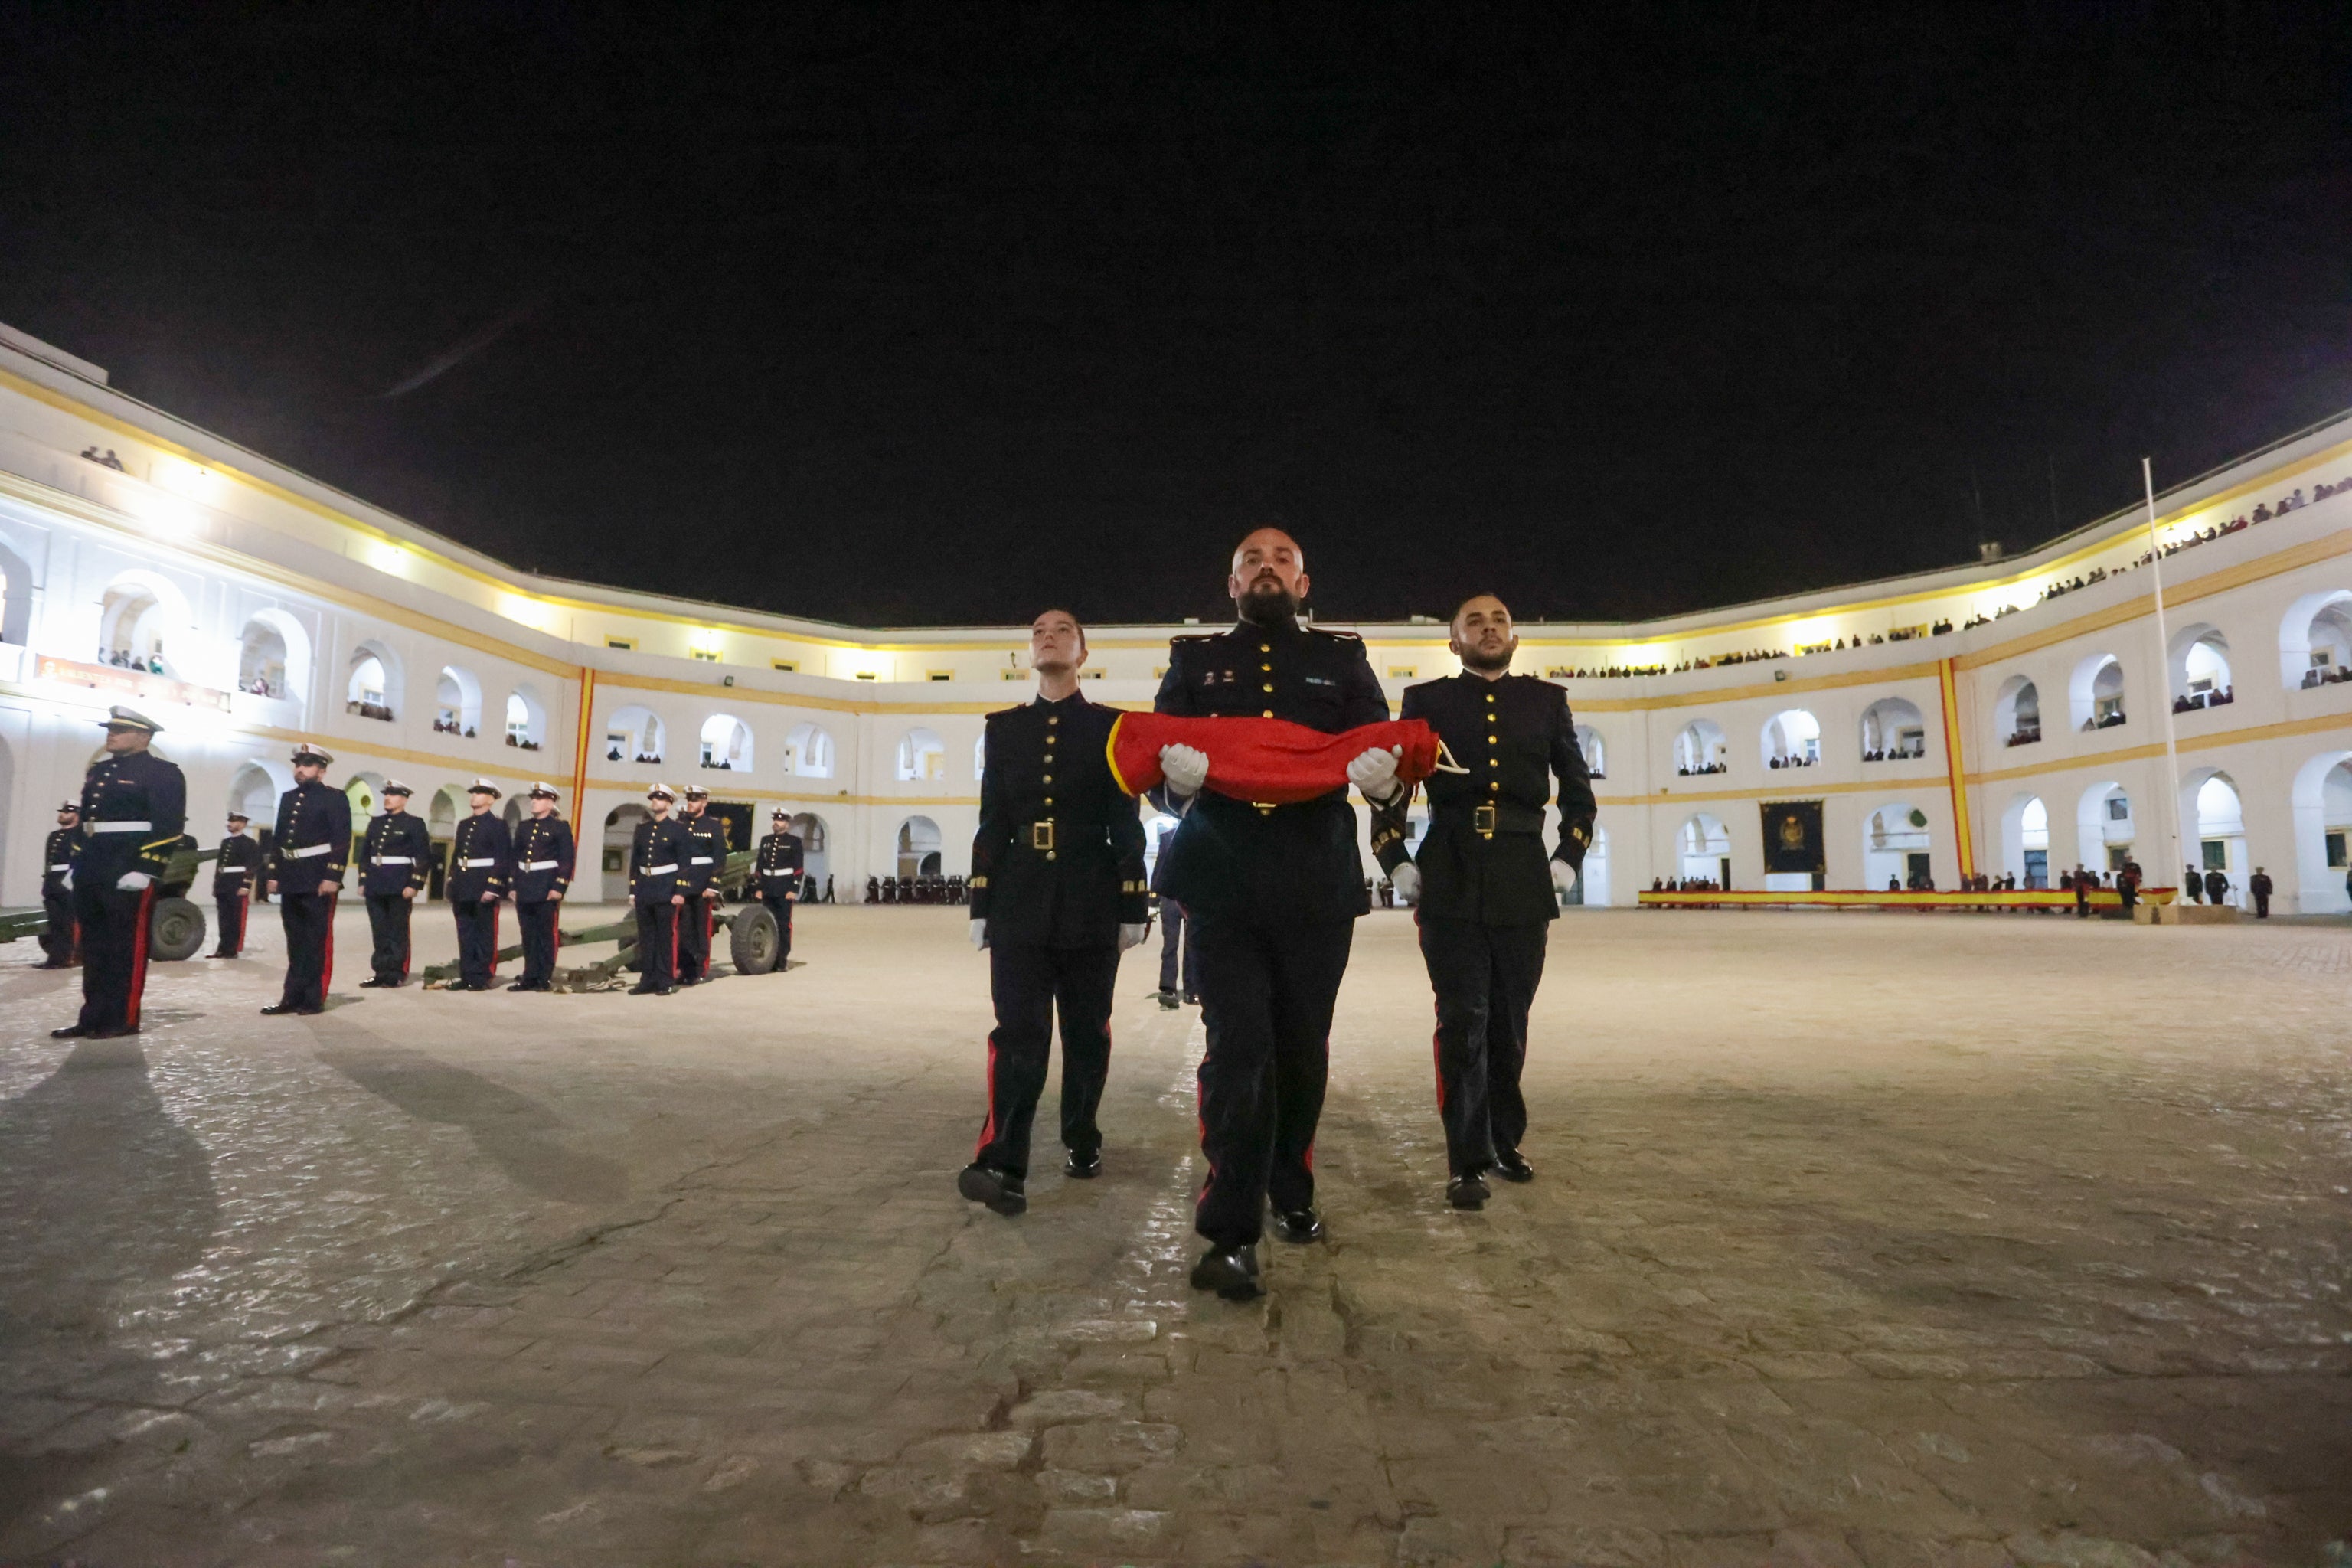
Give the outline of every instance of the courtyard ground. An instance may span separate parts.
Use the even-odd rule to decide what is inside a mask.
[[[2352,931],[2335,926],[2156,929],[2030,917],[1591,911],[1556,926],[1528,1079],[1538,1180],[1468,1215],[1444,1205],[1425,984],[1405,914],[1364,921],[1337,1024],[1318,1165],[1330,1241],[1267,1250],[1269,1299],[1235,1306],[1187,1290],[1198,1016],[1150,1001],[1156,943],[1123,969],[1102,1180],[1067,1183],[1041,1149],[1026,1216],[1002,1220],[953,1194],[980,1119],[986,980],[958,910],[838,908],[804,913],[796,968],[664,998],[357,992],[364,921],[341,917],[337,1005],[319,1019],[268,1019],[278,940],[249,961],[157,966],[141,1040],[53,1042],[76,977],[0,964],[0,1560],[99,1564],[1468,1563],[1953,1565],[2344,1563],[2352,1523]],[[419,920],[426,959],[453,949],[439,909]]]

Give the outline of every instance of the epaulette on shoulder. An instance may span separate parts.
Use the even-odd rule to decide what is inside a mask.
[[[1364,638],[1359,634],[1354,632],[1315,626],[1311,626],[1307,628],[1310,633],[1331,638],[1361,644]]]
[[[1171,647],[1188,645],[1204,645],[1220,639],[1227,634],[1220,633],[1196,633],[1177,635],[1171,639]]]

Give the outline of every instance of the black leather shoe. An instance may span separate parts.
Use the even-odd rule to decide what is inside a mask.
[[[1307,1244],[1322,1239],[1326,1234],[1324,1226],[1316,1211],[1310,1207],[1294,1211],[1275,1211],[1273,1229],[1278,1238],[1293,1244]]]
[[[1480,1173],[1470,1173],[1451,1177],[1446,1187],[1447,1203],[1457,1209],[1476,1210],[1481,1209],[1490,1195],[1490,1190]]]
[[[68,968],[71,966],[68,962],[53,960],[47,960],[31,967],[43,970],[58,970]]]
[[[85,1037],[89,1032],[81,1025],[77,1024],[49,1031],[52,1038],[73,1038]]]
[[[536,984],[521,981],[518,981],[506,985],[505,990],[510,993],[528,992],[534,992],[541,989]]]
[[[1176,992],[1163,990],[1154,994],[1160,1006],[1164,1010],[1176,1010],[1180,1005],[1180,997]]]
[[[1098,1151],[1082,1154],[1075,1150],[1066,1155],[1064,1169],[1066,1176],[1077,1179],[1093,1179],[1098,1175],[1102,1168],[1102,1160]]]
[[[1264,1294],[1255,1247],[1245,1245],[1230,1248],[1213,1248],[1196,1263],[1190,1274],[1190,1283],[1195,1289],[1211,1290],[1228,1300],[1247,1300]]]
[[[1515,1183],[1528,1183],[1535,1178],[1535,1171],[1517,1150],[1499,1152],[1494,1169],[1498,1175]]]
[[[282,1003],[266,1006],[258,1010],[261,1015],[272,1016],[297,1014],[300,1009]]]
[[[122,1027],[89,1031],[86,1037],[95,1040],[102,1040],[135,1037],[141,1033],[140,1027],[134,1026]]]
[[[1009,1172],[974,1163],[960,1173],[957,1190],[967,1199],[983,1205],[998,1214],[1013,1217],[1026,1211],[1024,1179]]]
[[[1198,992],[1187,991],[1181,994],[1181,999],[1185,1005],[1200,1005],[1201,999]]]
[[[370,980],[359,983],[359,988],[383,988],[394,983],[376,978],[371,978]]]

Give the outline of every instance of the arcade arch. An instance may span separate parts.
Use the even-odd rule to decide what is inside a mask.
[[[1996,741],[2006,748],[2038,742],[2042,738],[2042,718],[2037,684],[2023,675],[2013,675],[2003,682],[1997,696],[1994,709]]]
[[[0,542],[0,643],[22,646],[29,641],[32,595],[34,580],[28,563],[5,542]]]
[[[2023,889],[2045,889],[2051,885],[2049,858],[2051,847],[2049,813],[2046,805],[2039,796],[2022,794],[2013,796],[2002,816],[2002,868]]]
[[[620,805],[606,815],[603,828],[601,867],[601,898],[607,902],[625,902],[630,898],[628,856],[633,847],[635,826],[650,816],[645,805],[632,802]]]
[[[940,735],[927,728],[918,727],[908,731],[900,738],[896,753],[896,777],[902,782],[943,780],[945,776],[945,748]]]
[[[750,726],[732,714],[721,712],[710,715],[702,725],[698,740],[698,763],[701,768],[741,772],[752,769],[754,741]]]
[[[384,775],[370,771],[363,771],[354,774],[347,780],[344,789],[351,809],[355,837],[364,833],[367,819],[377,813],[381,806],[383,787],[385,782]]]
[[[2100,653],[2088,656],[2078,664],[2069,683],[2074,729],[2084,731],[2116,727],[2126,721],[2124,673],[2118,660],[2111,654]]]
[[[2079,798],[2077,809],[2078,850],[2075,863],[2091,871],[2114,871],[2133,851],[2137,829],[2134,802],[2118,783],[2105,781],[2090,785]],[[2149,881],[2160,885],[2172,879],[2169,874],[2160,871],[2149,874]]]
[[[152,572],[133,571],[118,574],[101,595],[98,662],[119,667],[141,669],[181,679],[194,624],[184,595],[167,579]]]
[[[516,687],[506,698],[504,719],[505,743],[521,750],[540,750],[545,738],[545,709],[535,689],[526,684]]]
[[[310,686],[311,656],[309,637],[299,620],[283,610],[265,609],[249,616],[240,634],[237,690],[272,699],[307,700]]]
[[[481,717],[481,689],[478,678],[470,671],[457,666],[444,666],[436,681],[436,710],[433,728],[436,732],[470,738],[477,736]]]
[[[2183,780],[2182,823],[2192,826],[2197,849],[2190,862],[2200,873],[2220,869],[2230,883],[2226,900],[2242,908],[2246,904],[2245,883],[2251,873],[2242,803],[2233,779],[2222,770],[2208,768],[2195,770]]]
[[[1575,727],[1575,737],[1591,777],[1597,780],[1606,778],[1606,751],[1604,740],[1599,730],[1590,725],[1580,724]]]
[[[984,778],[986,764],[986,734],[984,729],[982,733],[975,739],[973,750],[972,773],[975,782]]]
[[[926,816],[912,816],[901,821],[896,835],[896,875],[902,879],[914,877],[934,876],[941,874],[941,836],[937,824]]]
[[[282,794],[294,785],[290,768],[253,759],[240,766],[231,779],[223,810],[242,812],[256,828],[268,832],[274,830],[278,801]]]
[[[1721,727],[1710,720],[1699,719],[1689,723],[1676,735],[1674,744],[1674,756],[1677,776],[1727,773],[1727,742]]]
[[[785,742],[785,772],[797,776],[829,778],[833,776],[835,763],[835,744],[829,731],[813,723],[804,722],[793,728],[787,735]]]
[[[1926,721],[1916,704],[1901,697],[1885,697],[1865,708],[1861,720],[1862,761],[1868,762],[1924,758],[1926,752]]]
[[[829,854],[830,828],[824,819],[815,814],[803,812],[791,816],[786,826],[803,841],[803,901],[811,901],[822,896],[826,882],[831,875]]]
[[[1764,724],[1760,736],[1761,761],[1768,769],[1812,766],[1819,763],[1821,728],[1813,714],[1804,710],[1788,710],[1775,715]]]
[[[400,699],[400,663],[389,646],[372,639],[357,645],[350,658],[346,694],[346,712],[383,721],[392,721]]]
[[[1608,838],[1607,831],[1596,822],[1592,830],[1593,835],[1578,878],[1564,902],[1567,907],[1606,907],[1610,901]]]
[[[2282,683],[2289,689],[2305,689],[2352,679],[2352,591],[2337,589],[2305,595],[2291,605],[2282,621],[2280,634]]]
[[[1675,848],[1680,879],[1706,880],[1724,889],[1731,887],[1731,865],[1728,830],[1719,818],[1702,811],[1685,819],[1675,831]]]
[[[2217,628],[2200,622],[2174,632],[2168,654],[2168,671],[2171,699],[2176,711],[2224,705],[2234,698],[2226,639]]]
[[[2352,870],[2352,751],[2330,750],[2307,760],[2297,772],[2290,790],[2299,906],[2302,912],[2342,912],[2352,909],[2352,892],[2347,891],[2347,879]]]
[[[659,718],[644,706],[629,704],[612,710],[605,722],[605,762],[657,765],[663,762],[665,752],[665,729]]]
[[[1931,841],[1927,815],[1906,802],[1895,802],[1877,807],[1864,819],[1863,849],[1864,888],[1873,890],[1925,889],[1932,886]]]

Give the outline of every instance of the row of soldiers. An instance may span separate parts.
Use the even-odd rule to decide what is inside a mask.
[[[281,795],[268,849],[247,836],[245,814],[231,812],[212,883],[220,930],[214,958],[239,957],[257,882],[278,900],[287,963],[281,994],[264,1015],[321,1014],[332,981],[333,917],[354,857],[373,935],[371,973],[362,988],[400,988],[409,977],[413,905],[426,886],[433,848],[426,825],[408,811],[412,788],[391,779],[380,790],[385,810],[371,819],[354,852],[350,796],[323,780],[332,754],[306,741],[290,754],[295,784]],[[139,1033],[153,900],[185,829],[185,775],[151,750],[157,722],[120,705],[105,720],[104,754],[89,771],[79,800],[63,804],[44,858],[45,969],[82,963],[84,1003],[75,1024],[51,1031],[54,1037],[106,1038]],[[550,992],[561,940],[558,920],[574,874],[577,843],[551,784],[535,782],[527,793],[530,814],[513,827],[493,811],[503,792],[478,776],[467,785],[468,814],[453,833],[445,887],[458,934],[459,974],[449,990],[494,989],[502,907],[514,904],[525,965],[509,992]],[[635,991],[666,994],[707,979],[719,873],[728,858],[725,822],[708,813],[708,791],[690,787],[679,819],[667,816],[677,795],[656,784],[632,846],[632,888],[645,976]],[[775,913],[782,938],[779,970],[791,948],[791,910],[801,895],[803,850],[781,807],[756,858],[760,899]]]
[[[1104,1163],[1097,1112],[1108,1077],[1111,1000],[1121,952],[1146,937],[1151,892],[1190,926],[1188,994],[1198,988],[1207,1044],[1197,1075],[1204,1177],[1195,1201],[1195,1228],[1209,1244],[1190,1281],[1234,1300],[1262,1293],[1256,1247],[1270,1212],[1276,1237],[1306,1245],[1326,1235],[1315,1201],[1314,1148],[1328,1074],[1328,1034],[1357,919],[1370,908],[1347,785],[1291,805],[1257,802],[1220,792],[1218,760],[1189,744],[1161,747],[1153,805],[1179,819],[1147,889],[1142,826],[1106,754],[1117,712],[1087,701],[1078,688],[1086,636],[1076,616],[1057,608],[1033,623],[1030,658],[1039,687],[1032,703],[990,715],[970,882],[971,940],[989,953],[996,1026],[988,1038],[988,1106],[973,1157],[957,1179],[962,1195],[1008,1216],[1024,1212],[1031,1132],[1058,1013],[1063,1053],[1060,1128],[1068,1177],[1094,1178]],[[1419,942],[1436,1002],[1437,1109],[1446,1135],[1449,1204],[1476,1210],[1491,1198],[1488,1178],[1532,1181],[1520,1079],[1549,927],[1577,879],[1597,810],[1564,691],[1557,684],[1509,672],[1518,641],[1503,601],[1483,594],[1463,603],[1450,627],[1462,674],[1407,689],[1401,713],[1428,722],[1454,762],[1429,778],[1430,826],[1410,848],[1405,819],[1412,793],[1391,749],[1369,746],[1344,771],[1372,807],[1371,847],[1390,883],[1418,912]],[[1301,623],[1309,581],[1297,543],[1278,529],[1259,529],[1234,552],[1226,585],[1238,618],[1230,632],[1176,638],[1155,708],[1191,718],[1280,720],[1333,735],[1388,721],[1388,705],[1360,638]],[[1558,801],[1558,846],[1546,852],[1545,807]],[[1161,977],[1162,1004],[1176,978],[1170,962]]]

